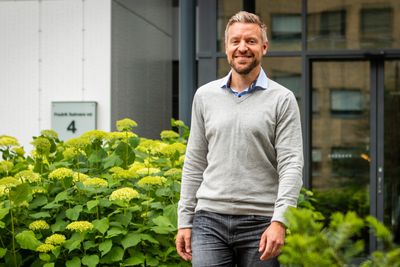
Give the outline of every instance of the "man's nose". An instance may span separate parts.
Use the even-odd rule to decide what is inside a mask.
[[[239,47],[238,48],[240,52],[244,52],[248,50],[246,49],[248,49],[245,41],[243,40],[239,43]]]

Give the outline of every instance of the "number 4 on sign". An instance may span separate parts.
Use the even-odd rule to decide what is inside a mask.
[[[72,121],[71,122],[68,126],[67,129],[67,131],[72,131],[72,133],[75,133],[77,130],[75,125],[75,121],[74,120]]]

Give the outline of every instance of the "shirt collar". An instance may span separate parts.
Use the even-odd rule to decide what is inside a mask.
[[[260,72],[256,80],[253,84],[250,85],[250,88],[254,90],[255,89],[260,89],[264,90],[268,88],[269,84],[269,80],[266,74],[262,68],[261,68]],[[231,70],[226,76],[221,79],[221,88],[230,88],[230,84],[232,72]]]

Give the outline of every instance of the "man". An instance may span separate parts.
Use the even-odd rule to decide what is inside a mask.
[[[178,209],[178,232],[176,242],[177,251],[184,260],[192,260],[193,266],[278,266],[277,259],[285,238],[284,214],[289,206],[296,206],[298,196],[302,183],[302,168],[303,164],[301,126],[297,102],[292,92],[268,78],[260,65],[262,56],[266,54],[268,46],[265,24],[256,15],[242,11],[230,18],[225,31],[225,48],[231,71],[225,78],[208,83],[197,90],[193,102],[191,130],[182,174],[181,197]]]

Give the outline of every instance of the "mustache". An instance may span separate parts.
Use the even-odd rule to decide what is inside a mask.
[[[247,56],[251,57],[255,55],[254,54],[248,51],[248,52],[243,53],[239,52],[234,53],[233,57],[234,55],[235,57],[238,56]]]

